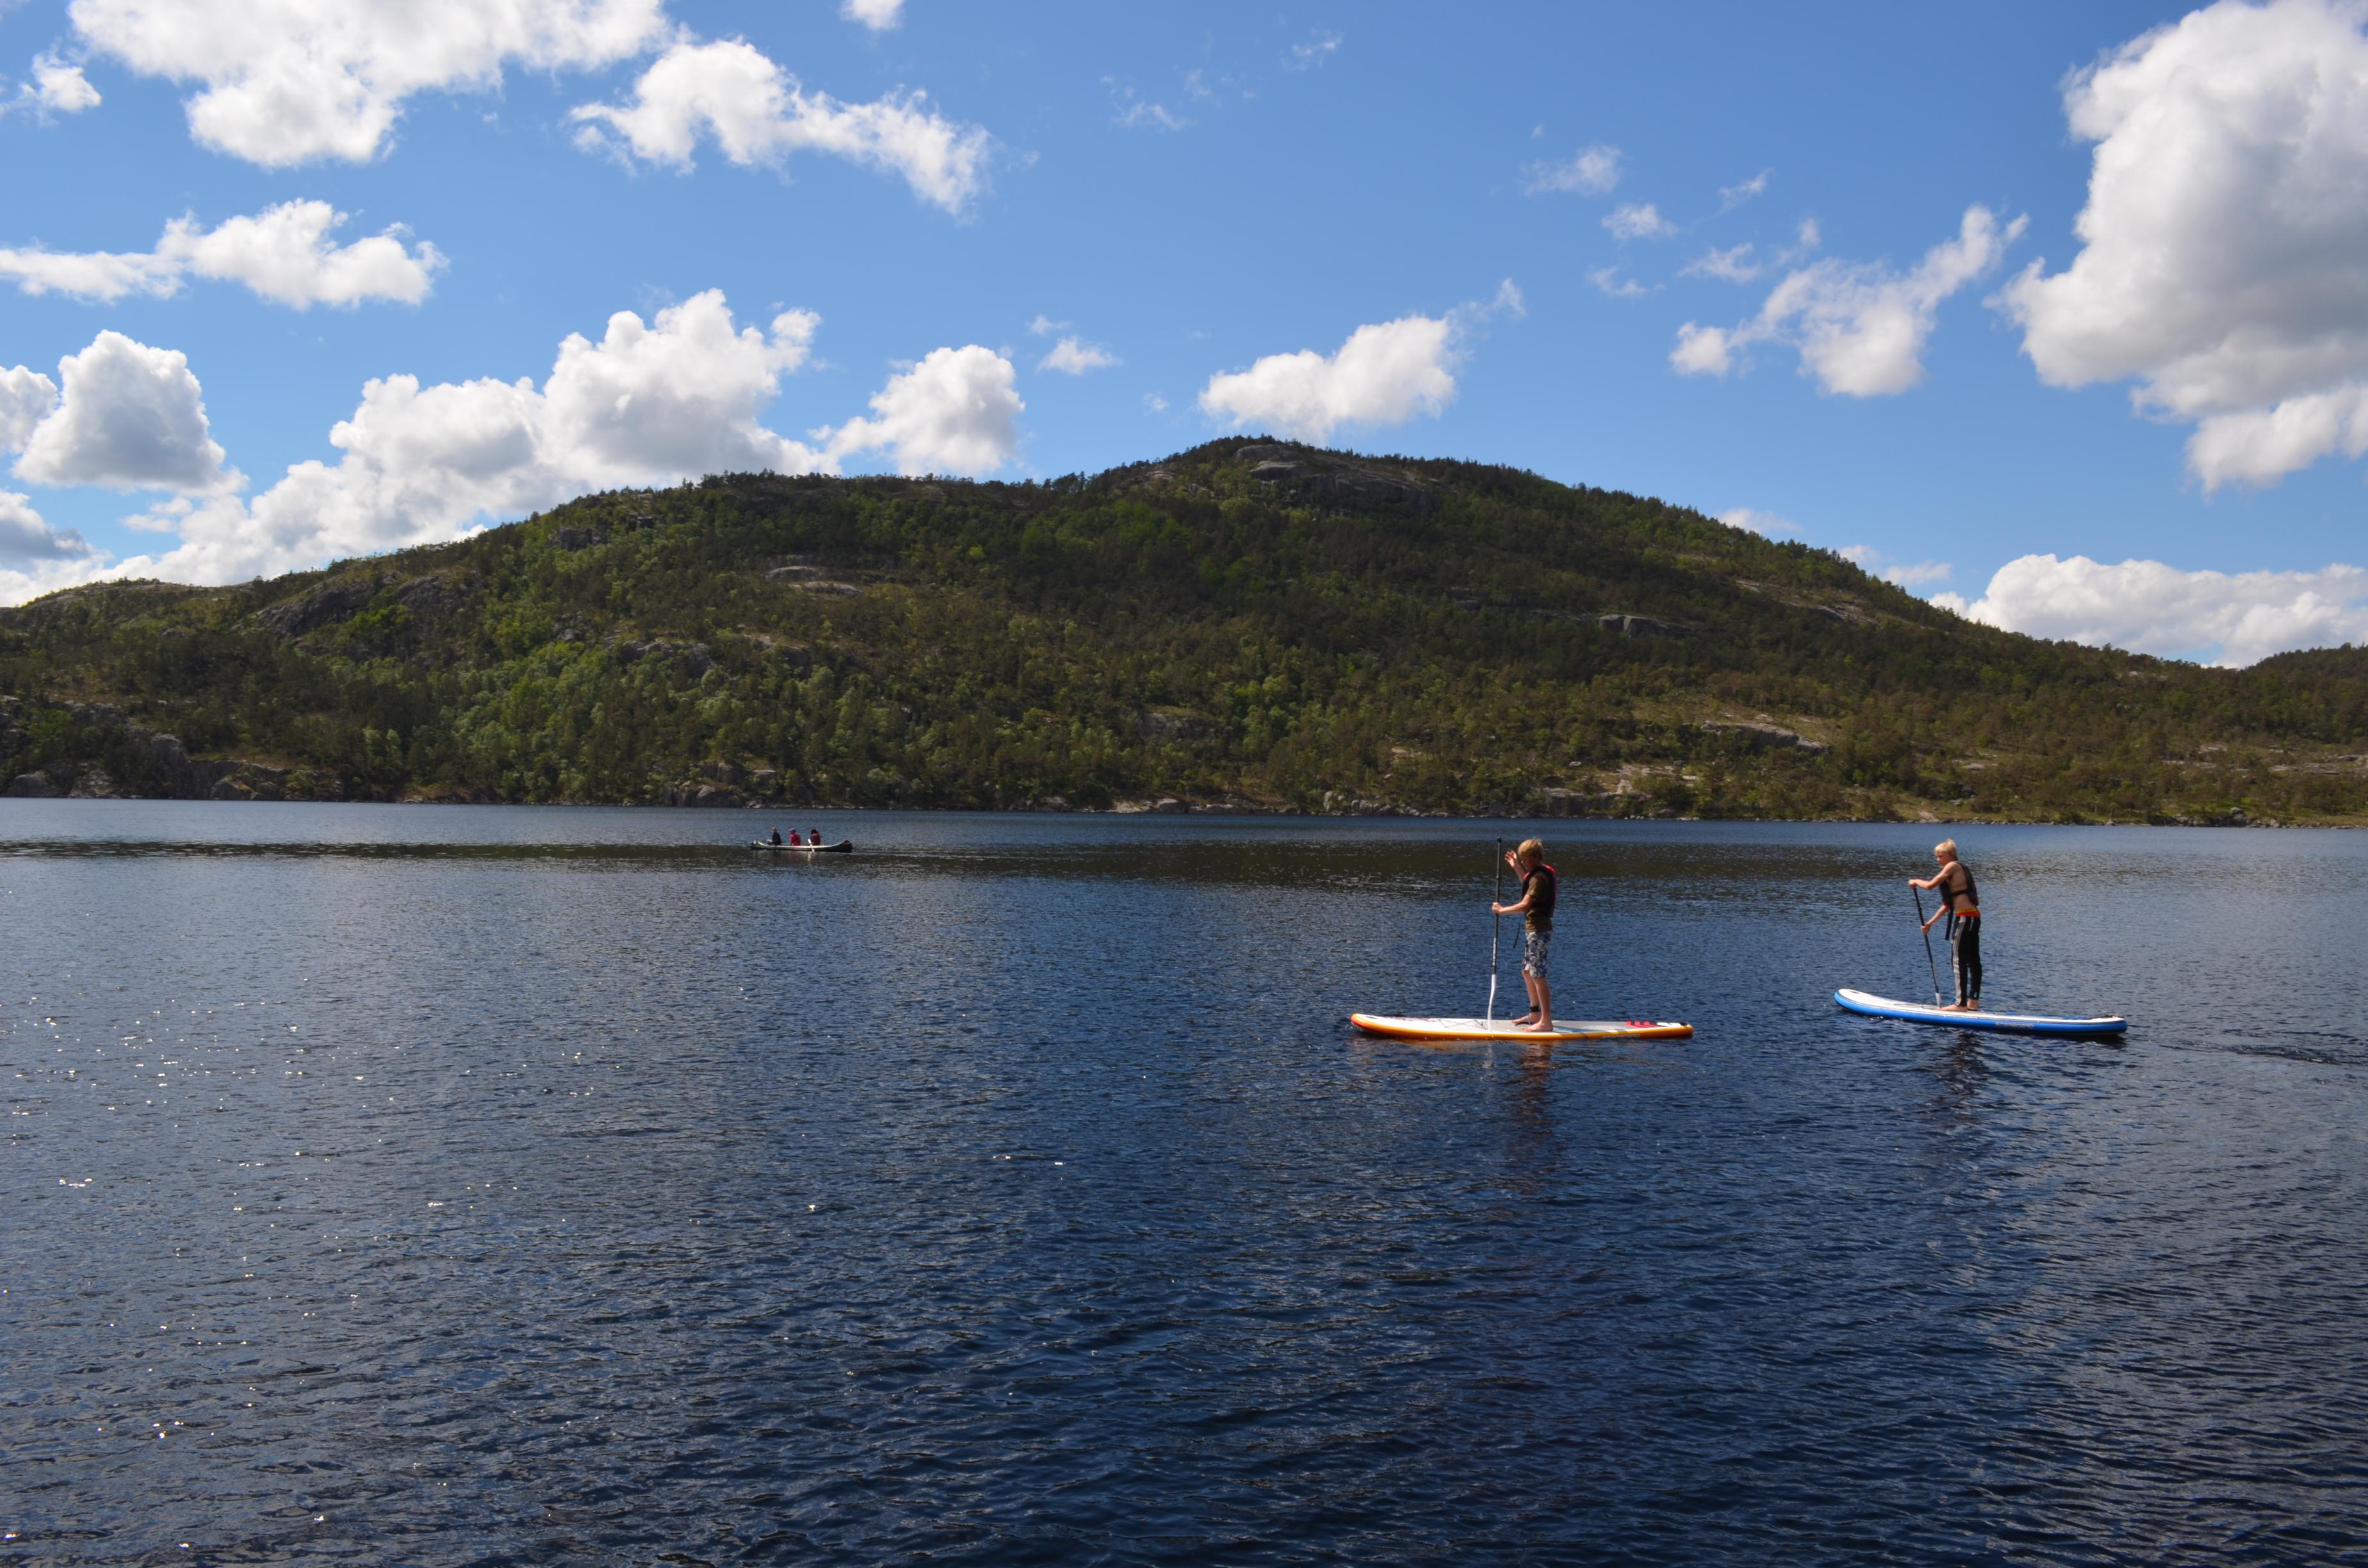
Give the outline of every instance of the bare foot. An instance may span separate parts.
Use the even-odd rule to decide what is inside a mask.
[[[1525,1021],[1514,1027],[1518,1029],[1527,1032],[1553,1032],[1554,1027],[1552,1020],[1541,1019],[1534,1022]]]

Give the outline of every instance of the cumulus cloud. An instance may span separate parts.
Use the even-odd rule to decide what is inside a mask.
[[[1583,149],[1566,161],[1533,164],[1525,171],[1524,188],[1530,194],[1556,193],[1602,195],[1615,188],[1621,176],[1623,154],[1618,147],[1598,143]]]
[[[1359,326],[1331,356],[1309,350],[1263,357],[1244,371],[1213,375],[1198,398],[1203,412],[1236,429],[1257,424],[1294,438],[1321,443],[1342,425],[1390,426],[1440,413],[1454,395],[1458,335],[1451,319],[1409,315],[1390,322]]]
[[[59,292],[108,303],[131,293],[167,296],[178,291],[188,275],[242,283],[265,298],[302,311],[316,303],[347,306],[375,299],[417,304],[446,260],[431,243],[407,247],[400,226],[342,246],[331,244],[330,232],[348,220],[324,201],[302,200],[279,204],[253,216],[233,217],[211,231],[201,230],[191,216],[171,221],[153,251],[142,253],[63,253],[37,249],[0,249],[0,278],[14,278],[27,294]]]
[[[63,61],[53,51],[36,56],[32,62],[32,79],[19,86],[17,103],[42,116],[78,113],[98,106],[102,97],[85,76],[82,66]]]
[[[842,0],[839,15],[845,19],[859,23],[875,32],[891,30],[901,23],[904,0]]]
[[[971,475],[988,474],[1015,458],[1018,446],[1017,418],[1025,409],[1014,388],[1015,372],[1010,361],[981,346],[937,348],[911,369],[893,378],[869,403],[876,417],[853,419],[836,428],[814,431],[831,461],[863,450],[887,450],[904,474],[943,472]]]
[[[113,331],[101,331],[85,350],[61,359],[57,400],[23,435],[15,473],[40,484],[206,492],[235,488],[244,480],[224,466],[224,450],[211,439],[199,383],[181,352],[150,347]],[[1,419],[14,431],[28,405],[50,388],[49,381],[19,367],[10,372],[11,391],[0,395]]]
[[[56,407],[59,393],[56,383],[47,375],[20,366],[0,371],[0,452],[21,452],[33,429]]]
[[[793,76],[743,40],[704,43],[677,42],[643,74],[627,105],[586,105],[573,110],[581,144],[687,170],[699,140],[707,135],[734,164],[777,165],[793,153],[817,151],[900,176],[920,199],[951,212],[962,211],[984,187],[991,140],[980,127],[960,125],[928,109],[924,93],[892,95],[869,104],[843,104],[822,93],[807,94]]]
[[[365,161],[382,150],[409,96],[427,91],[484,91],[497,88],[509,64],[547,71],[594,69],[641,54],[666,32],[662,0],[73,0],[68,16],[87,45],[142,74],[200,85],[185,105],[192,135],[204,145],[265,166],[282,166],[322,157]]]
[[[25,494],[0,490],[0,606],[8,606],[99,576],[107,565],[107,556],[72,530],[57,530],[39,516]]]
[[[1603,226],[1620,240],[1659,239],[1673,236],[1679,231],[1658,212],[1656,204],[1622,204],[1602,220]]]
[[[2075,224],[2082,247],[2066,269],[2051,275],[2036,261],[2001,290],[1997,302],[2023,328],[2023,347],[2044,381],[2065,388],[2128,379],[2139,412],[2197,425],[2187,460],[2207,489],[2234,480],[2263,484],[2336,452],[2358,458],[2368,445],[2368,63],[2367,9],[2354,0],[2277,0],[2263,6],[2224,0],[2116,49],[2068,82],[2064,101],[2073,133],[2095,145],[2087,201]]]
[[[1976,204],[1965,210],[1957,237],[1932,247],[1915,268],[1902,274],[1881,263],[1848,264],[1830,258],[1793,271],[1777,284],[1754,319],[1729,329],[1684,323],[1668,360],[1681,373],[1725,376],[1739,368],[1741,352],[1758,342],[1789,343],[1798,348],[1804,374],[1814,376],[1827,392],[1864,397],[1905,392],[1923,378],[1922,353],[1941,302],[1994,267],[2026,225],[2022,217],[2002,226],[1993,212]]]
[[[540,389],[530,378],[428,384],[404,374],[368,381],[354,413],[329,432],[338,460],[293,464],[279,482],[248,502],[228,494],[169,499],[130,523],[178,534],[176,548],[121,562],[110,571],[216,583],[316,565],[328,559],[457,538],[494,517],[530,512],[591,490],[667,483],[720,472],[835,472],[849,455],[883,450],[905,471],[987,472],[1008,459],[1017,444],[1011,365],[984,348],[939,349],[871,399],[874,416],[815,433],[815,446],[782,437],[758,422],[784,376],[809,363],[819,318],[800,310],[778,314],[766,329],[737,325],[721,291],[708,291],[643,319],[632,311],[612,314],[599,341],[570,334]]]
[[[632,311],[612,314],[598,344],[571,333],[541,390],[528,378],[425,385],[409,374],[370,380],[355,412],[328,437],[343,455],[333,464],[309,460],[244,507],[234,500],[160,515],[184,542],[149,565],[159,574],[184,580],[222,581],[308,566],[325,559],[455,538],[489,515],[529,512],[592,489],[668,483],[708,472],[766,470],[796,474],[831,466],[819,453],[760,426],[756,415],[777,393],[780,377],[806,362],[818,318],[800,311],[776,317],[768,332],[735,325],[722,293],[710,290],[661,312],[648,324]]]
[[[2315,572],[2255,572],[2237,574],[2179,570],[2156,561],[2132,560],[2108,565],[2079,555],[2065,561],[2050,554],[2022,556],[1998,570],[1982,597],[1969,604],[1952,593],[1935,596],[1933,601],[1977,621],[2032,635],[2243,667],[2279,652],[2368,640],[2368,569],[2337,563]]]
[[[1056,371],[1076,376],[1095,369],[1116,366],[1122,361],[1104,347],[1083,342],[1076,335],[1064,335],[1039,363],[1039,369]]]
[[[34,562],[90,560],[99,552],[73,530],[59,532],[40,517],[24,494],[0,491],[0,567],[21,567]]]

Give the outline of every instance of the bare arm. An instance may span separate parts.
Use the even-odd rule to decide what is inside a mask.
[[[1530,891],[1524,893],[1519,902],[1509,904],[1491,903],[1492,913],[1500,915],[1505,915],[1526,914],[1536,896],[1537,889],[1533,884]],[[1520,869],[1517,856],[1508,853],[1507,858],[1518,873]]]

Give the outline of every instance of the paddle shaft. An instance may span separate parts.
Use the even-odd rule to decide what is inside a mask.
[[[1493,1011],[1497,987],[1500,965],[1501,916],[1493,914],[1493,904],[1501,903],[1503,858],[1502,841],[1500,837],[1494,841],[1493,862],[1495,869],[1495,895],[1492,901],[1492,958],[1486,1018],[1488,1022],[1493,1023]]]
[[[1915,903],[1917,915],[1928,959],[1928,971],[1930,975],[1935,1006],[1941,1004],[1941,990],[1938,983],[1936,967],[1930,940],[1929,928],[1921,909],[1920,893],[1911,886],[1911,897]]]

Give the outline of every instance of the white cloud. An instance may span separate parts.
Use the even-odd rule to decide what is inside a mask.
[[[1735,186],[1721,187],[1721,213],[1728,212],[1765,193],[1773,171],[1764,169],[1754,176]]]
[[[2368,443],[2368,41],[2358,0],[2277,0],[2263,6],[2222,1],[2114,50],[2067,83],[2064,100],[2073,133],[2096,144],[2087,201],[2075,224],[2083,246],[2066,270],[2048,276],[2037,261],[2002,290],[1997,301],[2024,330],[2023,347],[2044,381],[2066,387],[2128,379],[2140,412],[2197,424],[2187,460],[2208,489],[2234,480],[2265,484],[2336,451],[2357,458]]]
[[[2021,556],[1998,570],[1982,598],[1968,604],[1953,594],[1935,595],[1933,601],[1977,621],[2031,635],[2240,666],[2293,649],[2368,641],[2368,569],[2337,563],[2316,572],[2253,572],[2231,574],[2209,571],[2182,571],[2154,561],[2131,560],[2109,566],[2079,555],[2065,561],[2052,554]]]
[[[1084,343],[1075,335],[1064,335],[1039,363],[1039,369],[1057,371],[1076,376],[1095,369],[1116,366],[1122,361],[1102,346]]]
[[[630,106],[587,105],[574,109],[581,143],[687,170],[700,137],[709,135],[734,164],[776,165],[792,153],[823,152],[902,176],[917,197],[950,212],[961,212],[985,187],[990,139],[983,129],[951,121],[928,109],[926,95],[916,92],[854,106],[803,90],[795,78],[745,40],[733,40],[709,43],[677,42],[639,78]]]
[[[1725,525],[1770,538],[1797,537],[1800,533],[1798,527],[1783,517],[1750,507],[1736,507],[1717,515],[1717,520]]]
[[[425,91],[492,91],[509,64],[547,71],[596,69],[641,53],[664,35],[662,0],[73,0],[68,15],[86,44],[139,73],[201,85],[185,104],[192,135],[204,145],[268,167],[326,157],[365,161],[383,149],[407,97]]]
[[[1292,45],[1285,69],[1303,71],[1323,64],[1329,56],[1339,49],[1344,40],[1339,33],[1318,30],[1308,40]]]
[[[1930,561],[1913,563],[1896,562],[1885,565],[1886,555],[1870,546],[1858,544],[1841,548],[1836,553],[1871,574],[1901,587],[1910,589],[1947,580],[1953,573],[1953,564]]]
[[[1623,154],[1618,147],[1598,143],[1583,149],[1566,162],[1532,164],[1525,172],[1524,189],[1531,195],[1551,192],[1588,195],[1605,195],[1616,187],[1621,176]]]
[[[1030,324],[1027,330],[1033,335],[1045,336],[1064,332],[1074,324],[1067,321],[1055,321],[1040,312]]]
[[[1144,406],[1148,412],[1155,414],[1166,412],[1169,405],[1167,400],[1158,394],[1146,392],[1144,396]]]
[[[1964,214],[1958,237],[1932,247],[1913,270],[1902,275],[1879,263],[1848,264],[1830,258],[1793,271],[1777,284],[1754,319],[1729,330],[1686,323],[1680,328],[1669,361],[1680,373],[1726,375],[1737,367],[1739,350],[1758,342],[1789,342],[1800,350],[1803,374],[1813,375],[1826,391],[1861,397],[1905,392],[1923,378],[1922,353],[1941,302],[1993,267],[2026,225],[2021,217],[2002,227],[1989,210],[1974,205]]]
[[[0,606],[9,606],[88,580],[105,572],[108,557],[72,530],[56,530],[35,512],[27,495],[0,490]]]
[[[98,106],[102,100],[98,92],[87,80],[80,65],[65,62],[53,51],[36,56],[32,62],[32,80],[19,86],[17,101],[42,116],[78,113]]]
[[[252,216],[233,217],[211,232],[201,231],[191,217],[171,221],[154,249],[147,253],[63,253],[0,248],[0,278],[14,278],[27,294],[59,292],[109,302],[133,292],[166,297],[177,291],[187,275],[244,283],[262,297],[302,310],[315,303],[349,306],[370,299],[418,303],[446,260],[431,243],[406,249],[400,226],[340,247],[330,243],[329,232],[348,219],[324,201],[286,202]]]
[[[1725,378],[1735,366],[1736,336],[1725,329],[1702,326],[1689,321],[1679,329],[1678,343],[1669,355],[1669,362],[1680,374],[1708,374]]]
[[[1704,276],[1736,283],[1749,282],[1760,275],[1763,268],[1754,256],[1755,246],[1750,243],[1744,243],[1724,250],[1714,248],[1680,269],[1680,276]]]
[[[60,400],[24,436],[15,471],[20,477],[42,484],[207,492],[236,488],[243,477],[223,467],[224,452],[211,438],[199,384],[181,352],[150,347],[112,331],[101,331],[85,350],[60,360]]]
[[[44,374],[20,366],[0,371],[0,452],[20,452],[32,431],[55,407],[59,399],[56,383]]]
[[[1359,326],[1336,353],[1326,356],[1309,350],[1262,357],[1247,370],[1213,375],[1198,398],[1202,411],[1235,428],[1259,424],[1292,437],[1322,443],[1342,424],[1384,426],[1402,424],[1418,415],[1438,415],[1455,394],[1456,331],[1450,319],[1411,315],[1386,323]]]
[[[1679,231],[1658,213],[1656,206],[1651,203],[1621,205],[1602,220],[1603,226],[1620,240],[1659,239],[1674,236]]]
[[[834,460],[761,426],[756,415],[777,392],[780,376],[806,363],[818,319],[805,311],[781,313],[764,330],[736,327],[721,292],[708,291],[658,312],[650,324],[630,311],[611,315],[599,343],[570,334],[540,391],[529,378],[424,385],[415,376],[396,375],[368,381],[358,408],[328,436],[342,455],[335,464],[308,460],[245,506],[233,498],[158,507],[149,521],[178,531],[182,543],[163,556],[128,561],[116,570],[217,583],[307,567],[327,559],[456,538],[490,515],[526,513],[594,489],[669,483],[709,472],[768,470],[788,473],[834,470]]]
[[[1587,275],[1588,281],[1605,294],[1615,299],[1634,299],[1645,297],[1653,291],[1633,279],[1619,278],[1616,267],[1605,266],[1590,269]]]
[[[856,418],[837,428],[814,431],[833,460],[858,451],[886,449],[905,474],[944,472],[974,475],[988,473],[1015,459],[1018,444],[1017,418],[1025,407],[1014,390],[1015,369],[1008,359],[981,346],[937,348],[910,369],[895,377],[869,403],[877,418]]]
[[[842,0],[839,15],[845,19],[857,22],[875,32],[891,30],[901,23],[904,0]]]
[[[0,566],[19,567],[36,562],[90,560],[99,552],[74,531],[58,531],[40,517],[24,494],[0,491]]]

